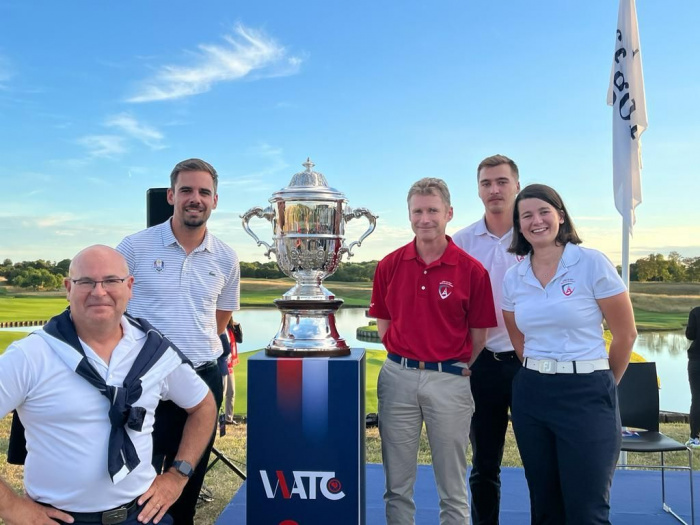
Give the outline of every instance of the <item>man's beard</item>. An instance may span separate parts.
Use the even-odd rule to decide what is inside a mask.
[[[204,218],[190,219],[184,218],[183,221],[183,225],[188,228],[192,228],[193,229],[198,228],[206,224],[207,220],[208,217],[202,217]]]

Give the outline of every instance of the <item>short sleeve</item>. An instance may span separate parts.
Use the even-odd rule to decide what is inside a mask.
[[[129,273],[133,275],[135,271],[136,263],[135,255],[130,237],[125,237],[118,245],[115,250],[120,253],[125,259],[127,263],[129,269]]]
[[[503,311],[513,312],[515,309],[513,294],[514,287],[517,276],[517,265],[509,268],[504,277],[502,285],[502,299],[500,307]]]
[[[493,294],[490,279],[488,272],[479,264],[480,268],[475,268],[471,273],[470,295],[472,306],[470,306],[468,314],[468,324],[470,328],[491,328],[497,326],[497,319],[495,313]]]
[[[209,391],[209,389],[205,382],[197,375],[192,366],[183,363],[166,377],[163,389],[163,399],[172,401],[181,408],[186,409],[192,408],[201,402],[206,396]]]
[[[32,387],[32,374],[29,362],[25,353],[16,343],[12,343],[0,357],[0,417],[3,417],[23,403]]]
[[[591,255],[594,259],[593,263],[591,267],[593,287],[593,295],[595,299],[603,299],[617,295],[626,291],[624,283],[618,274],[616,269],[607,257],[602,253],[594,250],[590,250]]]
[[[233,263],[232,268],[222,291],[217,300],[217,309],[225,311],[230,311],[239,310],[240,306],[240,267],[239,260],[235,252],[232,251]]]
[[[377,266],[374,277],[372,293],[368,316],[379,319],[390,320],[391,316],[389,312],[385,301],[388,285],[388,279],[385,261],[380,261]]]

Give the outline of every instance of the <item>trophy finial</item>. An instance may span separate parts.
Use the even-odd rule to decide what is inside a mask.
[[[306,171],[309,172],[311,172],[313,167],[316,165],[310,160],[310,157],[307,157],[306,163],[305,161],[302,165],[302,166],[306,167]]]

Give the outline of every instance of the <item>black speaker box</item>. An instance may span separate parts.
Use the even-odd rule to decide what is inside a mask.
[[[163,223],[173,215],[173,206],[167,202],[167,188],[151,188],[147,190],[147,227]]]

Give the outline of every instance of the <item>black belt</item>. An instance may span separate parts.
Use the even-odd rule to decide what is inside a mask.
[[[484,348],[484,351],[489,352],[495,360],[501,362],[505,361],[509,361],[517,359],[517,355],[515,351],[495,352],[492,351],[487,348]]]
[[[466,364],[460,361],[454,360],[449,360],[438,362],[430,362],[420,361],[403,357],[392,353],[388,353],[387,358],[399,364],[408,369],[430,370],[450,373],[461,376],[463,371],[467,369]]]
[[[130,502],[110,510],[99,512],[72,512],[61,510],[73,517],[76,523],[101,523],[104,525],[115,525],[124,522],[130,516],[136,513],[141,508],[137,503],[138,497]]]

